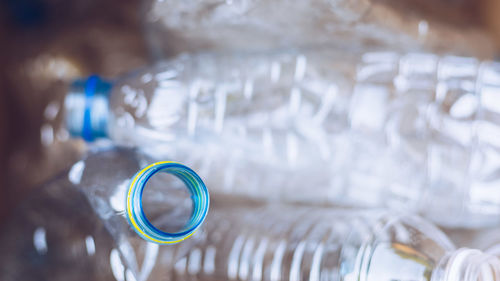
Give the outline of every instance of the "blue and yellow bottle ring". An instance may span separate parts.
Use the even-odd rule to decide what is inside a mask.
[[[141,170],[132,179],[127,196],[126,215],[129,223],[136,233],[146,240],[152,242],[160,244],[165,244],[176,243],[184,240],[191,236],[204,221],[208,212],[209,206],[209,194],[205,185],[199,176],[190,168],[179,163],[168,161],[163,161],[152,164]],[[143,191],[149,179],[159,171],[171,174],[179,178],[186,186],[191,194],[193,202],[193,211],[189,221],[181,231],[174,233],[167,233],[157,228],[147,219],[142,206],[142,199]]]

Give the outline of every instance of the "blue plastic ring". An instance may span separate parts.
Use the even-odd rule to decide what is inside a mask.
[[[91,75],[87,80],[85,84],[85,104],[83,124],[82,129],[82,134],[81,132],[82,138],[86,141],[93,141],[94,139],[91,116],[91,110],[95,93],[97,89],[98,82],[101,81],[99,77],[95,75]]]
[[[162,244],[177,243],[191,236],[205,220],[209,207],[209,194],[205,185],[201,179],[193,170],[186,166],[176,162],[165,161],[152,164],[140,171],[132,178],[129,190],[127,194],[126,215],[129,223],[133,230],[144,239],[151,242]],[[190,192],[193,203],[193,211],[189,221],[181,231],[174,233],[165,232],[157,228],[149,221],[144,213],[142,202],[143,191],[149,179],[159,171],[171,174],[181,179]]]

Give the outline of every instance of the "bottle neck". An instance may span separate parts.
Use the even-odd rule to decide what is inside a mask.
[[[109,96],[112,86],[112,84],[99,78],[98,76],[90,76],[87,80],[76,80],[71,86],[64,102],[66,123],[67,128],[71,135],[82,138],[87,141],[92,141],[97,138],[107,137],[108,127],[109,103]]]
[[[446,255],[433,272],[431,281],[500,281],[500,260],[498,257],[475,249],[462,248]]]

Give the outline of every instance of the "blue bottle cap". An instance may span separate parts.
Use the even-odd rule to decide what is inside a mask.
[[[109,95],[112,84],[94,75],[85,80],[78,80],[73,82],[65,99],[66,121],[67,128],[71,135],[77,137],[81,137],[87,141],[92,141],[98,138],[107,137],[108,133]]]

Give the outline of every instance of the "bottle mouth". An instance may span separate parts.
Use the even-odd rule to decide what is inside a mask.
[[[140,171],[133,177],[127,194],[126,207],[126,216],[130,225],[135,232],[144,239],[148,241],[160,244],[164,244],[177,243],[186,239],[192,235],[204,221],[208,212],[209,206],[209,194],[205,185],[201,179],[193,170],[186,166],[176,162],[168,161],[162,161],[150,165]],[[152,176],[159,172],[164,172],[175,176],[183,182],[190,192],[193,203],[193,210],[190,219],[180,231],[171,233],[163,231],[154,226],[147,218],[144,212],[142,201],[143,192],[147,182]]]

